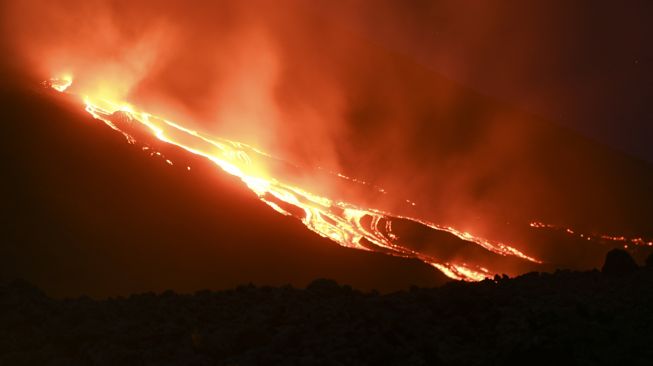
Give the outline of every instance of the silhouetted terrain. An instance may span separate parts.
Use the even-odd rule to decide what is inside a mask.
[[[450,283],[439,288],[417,288],[385,295],[358,291],[329,280],[315,280],[307,288],[242,286],[232,290],[216,292],[201,291],[191,295],[181,295],[170,291],[159,294],[147,293],[98,301],[86,297],[55,301],[27,283],[15,282],[0,286],[0,363],[4,365],[272,365],[276,364],[301,365],[475,365],[508,364],[550,365],[554,363],[568,365],[613,364],[650,365],[653,353],[650,342],[653,336],[653,267],[638,268],[625,252],[612,252],[602,271],[578,272],[530,273],[514,279],[498,278],[477,283]]]

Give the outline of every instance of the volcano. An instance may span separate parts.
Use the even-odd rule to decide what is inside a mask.
[[[158,140],[138,125],[122,126],[131,122],[120,111],[111,117],[122,129],[137,137],[142,144],[127,144],[124,138],[82,111],[76,99],[63,97],[46,88],[14,88],[4,89],[5,118],[21,123],[8,123],[4,134],[5,164],[8,179],[3,182],[4,195],[11,198],[5,208],[7,241],[2,277],[25,277],[38,283],[56,295],[88,294],[103,296],[170,288],[186,291],[202,288],[225,288],[248,282],[303,285],[315,277],[332,277],[360,288],[375,288],[387,291],[414,285],[431,286],[448,280],[432,268],[416,260],[344,249],[310,232],[289,217],[280,216],[261,203],[239,180],[221,172],[207,159]],[[561,245],[560,259],[576,267],[593,266],[588,254],[597,253],[615,242],[629,242],[627,238],[605,238],[598,248],[595,238],[552,226],[531,224],[530,243],[539,243],[544,250],[550,250],[553,244]],[[436,246],[438,254],[454,258],[469,250],[470,242],[446,232],[439,234],[408,219],[395,221],[395,228],[412,247]],[[486,254],[487,264],[527,270],[551,270],[554,263],[521,263]],[[634,251],[645,256],[647,250]],[[477,261],[484,256],[476,253]]]
[[[3,277],[23,277],[57,294],[89,293],[100,296],[171,287],[182,292],[203,287],[218,289],[246,282],[301,285],[316,277],[330,277],[357,287],[395,290],[412,284],[435,285],[449,279],[476,281],[504,273],[510,275],[561,268],[587,269],[599,266],[605,252],[617,246],[627,250],[639,261],[652,249],[653,231],[647,217],[653,207],[653,172],[649,165],[458,84],[409,59],[332,25],[324,29],[308,26],[323,19],[317,14],[288,23],[285,13],[261,15],[247,7],[215,5],[214,14],[232,10],[235,19],[250,13],[240,22],[216,22],[188,10],[189,17],[179,17],[159,35],[158,23],[132,22],[140,8],[125,7],[118,18],[108,11],[51,32],[29,28],[34,37],[15,47],[30,62],[16,67],[3,91],[5,179],[6,254]],[[115,23],[108,35],[92,32],[73,43],[70,31],[102,23],[106,17]],[[165,5],[151,19],[169,15]],[[216,43],[225,56],[215,57]],[[220,42],[202,37],[212,33]]]

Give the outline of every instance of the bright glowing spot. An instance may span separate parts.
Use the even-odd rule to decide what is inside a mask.
[[[49,85],[54,89],[60,92],[64,92],[65,91],[72,85],[73,79],[72,75],[68,74],[65,74],[58,78],[54,78],[50,79]]]

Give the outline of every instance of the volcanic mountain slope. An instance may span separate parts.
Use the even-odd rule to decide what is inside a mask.
[[[7,239],[5,276],[21,275],[50,290],[67,282],[70,287],[57,289],[61,293],[83,291],[93,285],[99,294],[171,287],[180,290],[202,287],[219,288],[249,281],[272,284],[285,282],[304,283],[314,277],[332,277],[355,286],[391,289],[419,281],[440,282],[441,276],[414,262],[345,250],[308,232],[298,223],[273,213],[234,179],[223,174],[212,164],[163,144],[156,146],[163,157],[124,142],[124,138],[83,113],[78,101],[66,109],[42,95],[11,91],[5,96],[4,150],[7,177],[3,184],[9,203],[5,206]],[[653,237],[648,215],[653,207],[653,174],[650,166],[470,91],[398,55],[348,36],[348,42],[314,41],[314,37],[293,38],[301,28],[280,31],[285,65],[275,96],[282,109],[293,116],[294,107],[309,105],[319,114],[330,107],[312,81],[317,70],[343,98],[344,132],[331,136],[342,172],[386,188],[388,200],[369,204],[402,215],[416,217],[514,245],[518,249],[545,262],[536,268],[506,266],[508,274],[559,267],[594,268],[609,248],[622,242],[601,243],[529,226],[532,220],[597,234]],[[453,238],[451,242],[417,234],[411,248],[431,255],[449,246],[451,255],[469,243]],[[303,118],[287,118],[289,129],[299,128],[300,133],[279,136],[293,148],[293,135],[311,143],[326,140],[325,136],[308,133]],[[137,89],[174,93],[178,90],[166,90],[165,75],[178,70],[162,68],[145,78]],[[301,161],[302,148],[282,154],[289,161]],[[405,204],[405,197],[419,203],[415,208]],[[42,284],[47,279],[53,287]]]
[[[104,99],[103,91],[123,102],[206,134],[246,142],[290,162],[312,167],[319,166],[383,187],[388,195],[355,201],[356,205],[414,218],[503,243],[546,263],[539,270],[557,267],[590,268],[599,265],[601,256],[611,247],[653,242],[650,213],[653,208],[653,170],[647,165],[456,84],[405,57],[349,33],[340,18],[315,11],[297,13],[275,2],[249,2],[244,6],[188,4],[178,8],[164,2],[144,12],[143,4],[90,8],[72,6],[63,13],[59,5],[20,2],[26,6],[7,7],[8,57],[6,62],[20,63],[21,72],[43,80],[69,72],[76,79],[70,92]],[[139,146],[101,149],[103,139],[113,141],[122,137],[101,137],[63,128],[56,122],[46,128],[8,124],[6,155],[13,157],[7,172],[24,172],[4,183],[11,198],[6,210],[15,217],[8,224],[12,240],[34,234],[32,228],[54,227],[58,236],[83,241],[100,226],[133,249],[132,258],[152,253],[142,245],[183,237],[188,248],[199,248],[192,242],[261,236],[250,231],[269,232],[271,222],[289,222],[265,212],[259,215],[236,198],[253,196],[240,188],[209,184],[214,180],[235,183],[214,170],[195,167],[205,163],[196,160],[190,173],[179,160],[163,158],[138,150]],[[434,255],[449,244],[429,235],[416,235],[409,249]],[[48,145],[69,135],[98,151],[102,159],[86,149],[63,153]],[[245,245],[236,247],[243,255],[232,262],[261,268]],[[165,28],[164,44],[146,37],[140,42],[132,42],[150,30],[159,30]],[[158,163],[156,176],[139,160],[145,157]],[[35,156],[47,162],[42,174],[33,172]],[[62,196],[60,186],[85,197],[77,200]],[[41,214],[41,221],[30,226],[13,224]],[[42,207],[19,201],[35,202],[36,186],[44,197]],[[214,226],[221,220],[229,232],[216,235]],[[292,260],[314,269],[306,260],[309,256],[298,255]],[[506,265],[506,273],[523,273],[526,269]],[[35,150],[24,142],[32,140],[42,134]],[[111,27],[108,40],[95,30]],[[182,252],[162,243],[171,257]],[[92,167],[93,175],[73,173],[72,168],[83,171]],[[205,197],[222,195],[218,205]],[[149,233],[147,238],[131,234],[139,230]],[[222,209],[222,201],[233,202],[229,209]],[[51,224],[51,215],[64,213]],[[226,13],[234,21],[221,22]],[[49,163],[59,155],[59,166]],[[14,128],[24,135],[15,139]],[[140,155],[119,152],[137,150]],[[328,198],[340,199],[337,191]],[[106,212],[95,211],[106,204]],[[242,218],[237,224],[227,219]],[[179,152],[165,151],[167,157]]]
[[[85,114],[76,100],[68,105],[65,99],[57,99],[43,91],[15,90],[3,92],[2,171],[3,211],[0,273],[3,278],[27,278],[54,295],[88,295],[103,296],[171,288],[177,291],[190,291],[202,288],[220,289],[244,283],[303,285],[316,277],[330,277],[359,288],[390,290],[404,288],[412,284],[427,286],[444,282],[446,278],[431,267],[417,261],[343,248],[309,231],[298,221],[278,214],[262,203],[236,179],[223,173],[211,163],[187,153],[162,145],[159,150],[165,158],[142,151],[140,146],[127,144],[123,137]],[[185,164],[169,165],[167,159]]]

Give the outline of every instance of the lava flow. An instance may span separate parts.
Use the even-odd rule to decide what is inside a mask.
[[[95,118],[123,135],[130,144],[142,143],[138,133],[145,133],[158,139],[210,160],[226,172],[237,177],[266,204],[281,214],[298,218],[308,229],[345,247],[380,252],[391,255],[418,259],[438,269],[452,279],[476,281],[507,271],[494,265],[494,261],[470,263],[474,260],[458,256],[441,259],[432,254],[411,248],[402,241],[402,235],[394,226],[408,227],[438,235],[453,235],[477,252],[481,251],[495,258],[506,258],[521,262],[543,263],[537,259],[527,255],[510,245],[481,238],[448,226],[442,226],[424,220],[393,214],[372,208],[364,208],[351,202],[330,198],[296,184],[288,172],[300,168],[276,159],[270,155],[243,143],[210,136],[185,128],[180,124],[142,111],[122,101],[110,100],[100,96],[84,95],[80,96],[84,103],[86,111]],[[73,82],[72,75],[51,80],[45,84],[58,92],[66,92]],[[361,182],[336,173],[330,176],[335,180],[347,180],[348,185]],[[167,159],[168,164],[174,163]]]
[[[624,249],[628,249],[629,245],[640,246],[646,246],[653,247],[653,239],[647,239],[640,237],[627,237],[622,235],[593,234],[580,232],[573,229],[540,222],[531,222],[530,227],[537,229],[542,229],[562,232],[568,236],[577,237],[582,240],[591,241],[602,243],[615,244],[621,245]]]

